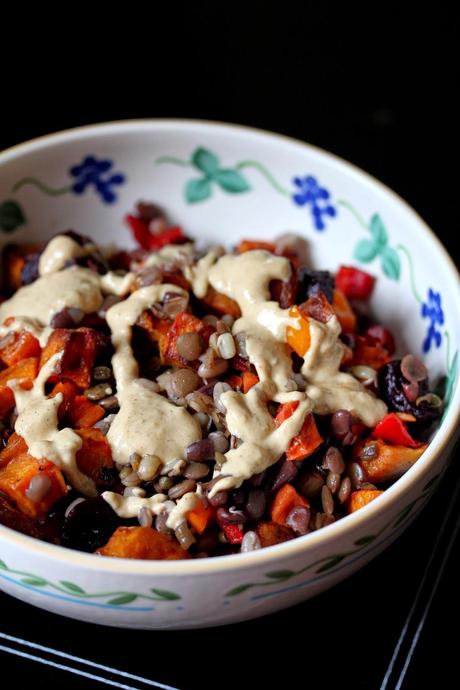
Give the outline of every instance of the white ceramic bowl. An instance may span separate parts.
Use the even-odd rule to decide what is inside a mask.
[[[460,341],[460,295],[458,275],[448,255],[426,225],[399,197],[363,172],[333,156],[308,145],[287,138],[247,128],[205,122],[164,120],[123,122],[82,128],[46,137],[13,148],[0,154],[0,224],[2,241],[45,240],[60,231],[72,228],[102,243],[130,244],[130,238],[122,218],[139,198],[156,201],[165,208],[173,220],[202,241],[217,240],[230,245],[243,236],[268,239],[285,230],[296,231],[310,240],[313,266],[334,269],[341,263],[361,265],[379,277],[373,300],[374,313],[396,333],[403,348],[425,355],[433,380],[449,375],[449,406],[429,448],[415,466],[372,504],[332,525],[304,537],[252,553],[203,560],[154,562],[103,558],[48,545],[0,526],[0,585],[7,593],[40,607],[81,620],[135,628],[187,628],[230,623],[276,611],[317,594],[352,574],[394,541],[426,503],[449,459],[459,421],[460,387],[456,373],[457,351]]]

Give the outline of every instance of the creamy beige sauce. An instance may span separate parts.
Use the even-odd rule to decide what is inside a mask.
[[[338,339],[341,329],[337,319],[334,315],[326,324],[310,319],[310,346],[304,357],[304,362],[301,372],[307,382],[306,393],[313,403],[313,410],[319,414],[330,414],[339,409],[344,409],[348,410],[358,417],[366,426],[373,427],[387,413],[387,408],[384,402],[378,399],[364,388],[358,380],[349,374],[339,371],[343,353],[343,345]]]
[[[0,305],[0,323],[9,317],[25,317],[33,319],[42,326],[49,324],[53,315],[66,307],[72,307],[77,308],[86,313],[96,312],[101,306],[103,299],[100,287],[100,276],[89,269],[73,266],[65,270],[47,274],[28,285],[22,287],[9,299]]]
[[[57,412],[63,398],[61,392],[52,398],[48,398],[45,393],[45,383],[54,371],[56,365],[62,355],[58,353],[50,358],[40,371],[31,390],[23,390],[16,381],[9,381],[7,385],[14,391],[18,415],[15,425],[15,430],[26,442],[29,454],[38,459],[47,458],[62,470],[69,483],[83,494],[89,496],[98,495],[95,486],[91,479],[79,471],[76,461],[76,454],[82,444],[81,438],[70,428],[59,430]]]
[[[112,492],[106,491],[101,495],[105,500],[117,514],[120,518],[134,518],[138,517],[140,510],[145,507],[151,510],[154,515],[158,515],[166,509],[171,502],[167,500],[166,494],[156,494],[148,498],[132,496],[125,496]]]
[[[95,251],[95,246],[89,243],[82,246],[70,237],[65,235],[58,235],[50,240],[41,255],[39,261],[39,275],[42,276],[59,271],[63,268],[68,261],[74,258],[76,259],[85,257],[91,254]]]
[[[186,519],[186,513],[197,507],[201,499],[195,492],[188,492],[178,500],[174,508],[170,511],[166,522],[166,526],[174,530],[178,528]]]
[[[206,255],[201,258],[194,264],[185,266],[184,271],[184,275],[191,285],[192,290],[196,297],[201,298],[205,297],[209,285],[208,278],[209,271],[211,267],[216,261],[220,253],[214,249],[211,249]]]
[[[209,271],[209,282],[214,288],[238,302],[243,316],[233,325],[233,333],[245,333],[247,354],[261,381],[247,393],[229,392],[222,394],[221,399],[227,410],[226,422],[231,432],[244,442],[224,455],[225,461],[215,476],[223,477],[212,489],[211,496],[220,491],[240,486],[244,480],[262,471],[278,460],[288,447],[290,440],[299,432],[307,413],[312,410],[321,414],[331,413],[339,409],[348,409],[369,426],[374,426],[386,412],[386,406],[368,391],[352,376],[339,372],[344,347],[339,340],[340,326],[335,316],[325,325],[310,318],[311,334],[311,345],[305,357],[302,373],[306,380],[306,394],[293,392],[293,378],[290,351],[286,344],[286,326],[299,326],[277,303],[269,300],[269,284],[272,279],[287,280],[290,276],[290,266],[287,259],[274,256],[262,249],[237,255],[225,255]],[[267,406],[269,400],[280,402],[300,400],[295,413],[276,430]]]
[[[257,250],[239,255],[224,255],[209,271],[209,282],[217,290],[238,301],[242,314],[233,327],[233,334],[245,332],[247,353],[259,376],[260,382],[246,394],[230,391],[222,395],[221,399],[226,409],[226,423],[230,431],[242,441],[241,445],[225,454],[225,461],[216,476],[222,475],[222,479],[213,486],[211,496],[220,491],[240,486],[244,480],[266,469],[277,461],[286,450],[291,439],[300,431],[306,415],[311,409],[311,404],[305,394],[295,390],[290,352],[286,342],[286,327],[290,325],[296,328],[297,324],[289,315],[289,310],[282,310],[278,304],[270,299],[269,282],[274,279],[288,280],[291,269],[288,261],[263,250]],[[285,402],[299,400],[299,404],[293,415],[277,429],[268,408],[268,401]]]
[[[117,394],[120,404],[120,410],[113,422],[108,433],[107,438],[111,446],[114,459],[121,464],[127,464],[132,453],[157,455],[163,463],[183,457],[186,448],[189,444],[201,439],[201,428],[197,419],[184,408],[176,405],[157,393],[145,387],[139,379],[139,368],[131,347],[131,335],[132,327],[144,310],[162,299],[167,292],[175,292],[187,297],[186,292],[179,287],[171,284],[161,284],[139,289],[123,302],[115,305],[107,311],[107,321],[112,333],[112,342],[116,351],[111,361],[117,385]]]
[[[195,250],[193,243],[186,243],[184,244],[172,244],[166,245],[157,251],[149,254],[144,263],[144,267],[157,266],[168,264],[187,264],[192,263]]]
[[[132,453],[155,455],[164,463],[184,457],[185,448],[192,443],[201,439],[201,428],[197,419],[184,408],[175,405],[163,396],[149,390],[135,379],[124,389],[121,399],[121,407],[113,422],[107,435],[112,451],[113,459],[120,464],[128,464]]]

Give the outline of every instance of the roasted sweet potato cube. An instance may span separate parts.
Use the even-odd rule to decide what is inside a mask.
[[[29,358],[0,371],[0,386],[6,386],[9,380],[16,380],[25,384],[32,382],[37,377],[39,361],[38,358]]]
[[[0,524],[32,537],[43,540],[54,542],[58,543],[58,535],[55,531],[51,522],[37,520],[26,515],[15,507],[5,498],[0,495]]]
[[[229,314],[236,319],[241,316],[241,311],[237,302],[223,294],[218,292],[209,285],[206,295],[201,301],[210,312],[219,315]]]
[[[176,317],[168,333],[168,341],[164,359],[167,364],[183,367],[198,369],[200,362],[197,360],[191,362],[180,356],[177,350],[177,340],[182,334],[193,332],[198,333],[207,345],[210,335],[214,332],[214,328],[210,325],[202,321],[188,312],[181,312]]]
[[[360,462],[370,483],[379,483],[393,481],[397,479],[405,473],[419,458],[427,447],[427,443],[417,448],[412,448],[400,445],[390,445],[379,439],[373,439],[366,442],[359,452]]]
[[[83,327],[76,329],[57,329],[53,331],[41,355],[40,368],[56,353],[63,353],[61,358],[57,363],[55,372],[49,379],[50,383],[65,379],[72,381],[83,389],[90,387],[92,378],[92,371],[96,360],[106,342],[103,335],[92,329]]]
[[[92,402],[82,395],[78,395],[71,401],[67,417],[69,424],[74,428],[87,428],[91,427],[105,415],[105,411],[102,406]]]
[[[14,458],[25,453],[27,453],[28,449],[27,445],[24,439],[15,432],[9,437],[7,444],[0,453],[0,469],[6,465]]]
[[[68,417],[72,405],[78,391],[78,387],[72,381],[63,381],[56,384],[48,397],[54,397],[61,393],[63,398],[58,410],[58,418],[60,422]]]
[[[41,352],[40,344],[36,338],[29,332],[25,330],[15,332],[11,332],[8,338],[4,339],[5,344],[0,349],[0,359],[8,366],[16,365],[26,358],[35,357],[39,357]]]
[[[261,522],[256,529],[262,547],[274,545],[295,538],[295,533],[290,528],[273,522]]]
[[[182,549],[179,544],[163,534],[149,527],[119,527],[113,534],[105,546],[102,547],[96,552],[104,556],[150,560],[175,560],[189,558],[188,552]]]
[[[7,386],[2,386],[0,389],[0,420],[4,420],[6,416],[13,408],[15,404],[14,395],[11,389]]]
[[[135,325],[143,329],[151,340],[157,343],[159,353],[162,363],[165,363],[165,358],[168,345],[168,334],[172,326],[172,321],[165,318],[159,318],[153,314],[151,310],[144,310]]]
[[[61,471],[52,463],[46,460],[38,460],[27,453],[23,453],[13,459],[0,470],[0,491],[10,498],[23,513],[33,518],[45,516],[56,501],[67,493],[67,488]],[[49,481],[49,488],[40,500],[35,501],[28,497],[26,492],[33,478],[43,474]]]
[[[379,496],[384,493],[384,491],[375,489],[363,489],[352,492],[349,500],[347,506],[349,514],[359,509],[363,507],[375,499]]]
[[[105,487],[105,482],[101,473],[101,468],[113,468],[113,461],[110,446],[105,436],[98,429],[90,428],[84,428],[75,430],[82,440],[82,447],[77,451],[76,460],[79,470],[86,475],[92,478],[97,486]]]

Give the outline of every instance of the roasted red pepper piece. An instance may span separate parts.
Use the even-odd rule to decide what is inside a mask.
[[[132,215],[127,215],[126,220],[136,240],[142,248],[152,251],[158,250],[167,244],[171,244],[181,242],[186,239],[181,227],[175,226],[168,228],[157,234],[152,233],[149,228],[149,222],[145,220]]]
[[[396,445],[401,445],[413,448],[417,448],[421,446],[421,443],[412,438],[404,422],[394,413],[389,413],[377,424],[372,433],[372,436]]]
[[[303,425],[298,435],[292,438],[286,452],[286,457],[288,461],[296,461],[304,459],[313,453],[323,442],[323,440],[318,431],[313,414],[309,413],[305,418]],[[278,427],[295,412],[298,406],[298,401],[291,402],[282,404],[278,409],[275,419],[275,425]]]
[[[244,535],[243,531],[240,526],[233,524],[223,526],[223,531],[228,541],[232,544],[241,544]]]
[[[341,266],[336,276],[336,287],[342,291],[348,299],[352,299],[367,300],[370,296],[374,287],[375,282],[375,278],[368,273],[354,267],[346,266]]]

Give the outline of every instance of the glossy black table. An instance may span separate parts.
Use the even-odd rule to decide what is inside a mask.
[[[458,175],[450,174],[450,164],[455,164],[458,67],[456,56],[458,17],[429,11],[405,18],[401,7],[353,17],[350,4],[330,6],[327,2],[316,7],[311,3],[269,4],[239,13],[234,7],[191,2],[179,10],[172,6],[168,18],[151,20],[138,15],[124,16],[120,41],[105,26],[88,28],[86,15],[75,13],[63,31],[25,33],[3,32],[3,54],[8,56],[7,84],[3,83],[0,149],[41,134],[90,122],[137,117],[195,117],[231,121],[278,131],[319,145],[357,164],[395,189],[422,215],[457,259]],[[102,628],[58,618],[0,594],[0,660],[3,678],[30,679],[40,687],[78,689],[108,686],[122,688],[170,687],[179,688],[351,688],[357,690],[422,688],[435,670],[438,687],[450,687],[457,673],[455,621],[458,617],[458,524],[459,502],[458,471],[455,457],[440,487],[417,520],[394,545],[349,580],[309,602],[266,618],[228,627],[184,632],[140,632]],[[18,39],[30,62],[27,70],[16,56]]]

